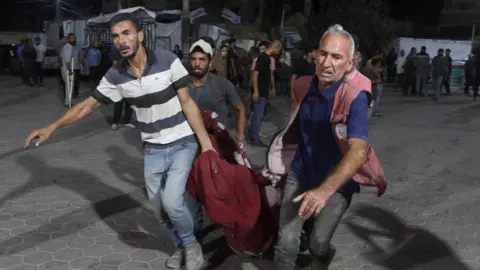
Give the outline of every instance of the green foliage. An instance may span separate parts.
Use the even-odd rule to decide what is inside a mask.
[[[358,36],[360,40],[361,47],[366,48],[377,47],[381,47],[387,44],[394,36],[394,28],[393,21],[388,15],[390,6],[382,0],[319,0],[320,4],[320,8],[313,11],[307,25],[308,31],[308,38],[310,42],[318,42],[325,30],[332,24],[340,24],[348,31]]]

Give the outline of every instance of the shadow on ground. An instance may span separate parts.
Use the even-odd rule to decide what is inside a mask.
[[[419,227],[409,227],[396,215],[381,208],[365,205],[361,205],[351,215],[358,217],[359,220],[373,225],[374,229],[370,226],[366,226],[360,225],[352,219],[346,222],[347,227],[359,238],[368,244],[371,250],[363,255],[374,264],[393,270],[417,269],[456,270],[471,270],[466,266],[460,260],[446,243],[427,230]]]

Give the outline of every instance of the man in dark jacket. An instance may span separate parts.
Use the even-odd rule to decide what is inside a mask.
[[[452,59],[450,55],[451,54],[451,50],[446,48],[445,55],[448,63],[446,75],[444,77],[443,85],[445,86],[446,94],[449,95],[450,95],[450,81],[452,69]]]

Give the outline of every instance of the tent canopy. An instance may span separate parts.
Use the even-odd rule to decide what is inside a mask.
[[[131,13],[135,15],[142,23],[149,23],[154,24],[155,22],[155,13],[143,7],[132,7],[134,8],[130,8],[119,10],[118,12],[106,14],[102,14],[96,17],[87,20],[87,26],[99,25],[108,24],[113,17],[118,14],[123,13]]]

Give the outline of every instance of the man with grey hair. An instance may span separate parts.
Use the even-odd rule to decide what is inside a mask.
[[[299,249],[301,232],[303,227],[309,236],[308,249],[315,259],[312,268],[316,270],[327,269],[335,254],[335,250],[330,241],[345,211],[349,205],[353,194],[359,192],[359,185],[350,179],[366,161],[368,145],[368,119],[369,91],[362,91],[352,100],[346,125],[346,137],[349,147],[344,155],[339,149],[330,119],[336,92],[344,82],[348,81],[348,85],[354,85],[358,90],[362,88],[350,82],[346,75],[353,68],[355,46],[352,36],[339,25],[334,25],[327,30],[320,41],[316,56],[316,76],[313,77],[311,85],[301,104],[297,115],[299,126],[299,144],[292,162],[285,184],[280,214],[278,240],[275,247],[274,270],[294,270]]]

